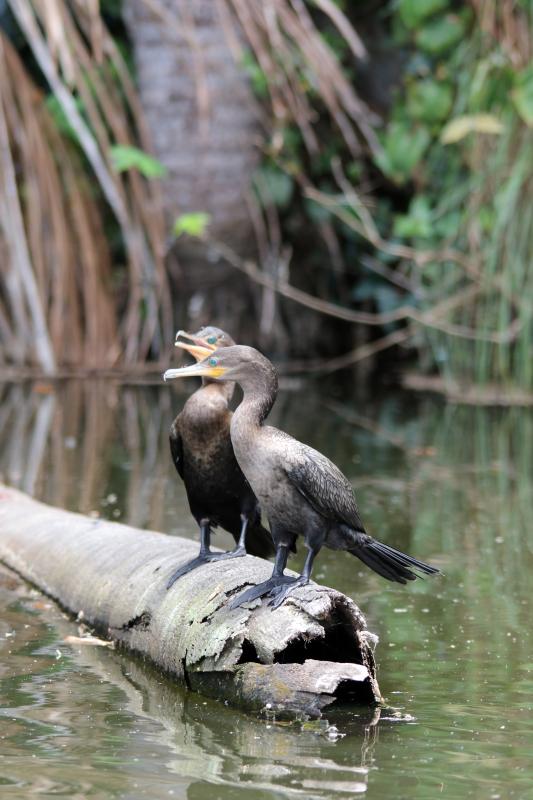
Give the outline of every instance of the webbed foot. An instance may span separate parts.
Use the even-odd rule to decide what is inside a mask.
[[[240,557],[246,556],[247,552],[245,547],[236,546],[233,550],[225,552],[213,554],[211,560],[223,560]]]
[[[273,590],[279,587],[280,589],[286,585],[294,583],[297,579],[293,577],[282,575],[271,578],[257,585],[251,587],[241,594],[236,597],[230,604],[229,608],[234,609],[239,607],[246,603],[271,594]]]
[[[270,592],[269,595],[271,599],[268,601],[268,605],[274,610],[279,607],[294,589],[300,586],[308,585],[309,580],[301,576],[292,580],[291,584],[274,587]]]
[[[246,554],[246,549],[242,547],[237,547],[231,551],[218,553],[206,552],[180,567],[174,572],[168,581],[166,586],[167,590],[181,577],[190,572],[207,563],[245,556]]]

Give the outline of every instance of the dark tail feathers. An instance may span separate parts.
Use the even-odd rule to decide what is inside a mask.
[[[270,532],[259,522],[249,525],[246,537],[246,547],[248,554],[263,558],[267,558],[271,556],[275,553],[275,549]]]
[[[373,570],[388,580],[404,584],[419,577],[413,570],[426,574],[440,574],[439,570],[432,566],[380,542],[367,535],[361,535],[359,545],[348,551],[357,557]]]

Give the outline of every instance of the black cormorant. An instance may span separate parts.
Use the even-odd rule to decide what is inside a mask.
[[[167,370],[164,380],[195,375],[223,383],[227,381],[239,383],[243,390],[243,400],[234,413],[231,422],[231,437],[236,458],[268,518],[276,552],[275,565],[270,579],[245,591],[233,601],[232,608],[268,594],[271,606],[278,607],[293,589],[309,582],[314,559],[323,546],[338,550],[347,550],[384,578],[404,584],[417,577],[415,571],[435,575],[439,570],[376,540],[366,533],[360,517],[353,490],[348,480],[332,462],[319,452],[277,429],[264,424],[277,396],[277,375],[271,363],[255,349],[243,346],[231,346],[214,352],[198,364],[185,368]],[[303,535],[308,553],[302,573],[297,579],[284,574],[289,552],[299,535]]]
[[[191,511],[200,528],[200,551],[198,556],[174,572],[168,581],[167,589],[181,576],[208,562],[246,555],[247,551],[253,555],[268,557],[274,553],[271,535],[261,524],[259,504],[234,455],[230,435],[232,413],[228,406],[233,394],[235,384],[231,382],[217,383],[204,376],[201,387],[191,395],[172,424],[170,431],[170,447],[173,462],[184,483]],[[192,335],[181,331],[176,336],[176,345],[193,355],[198,361],[217,349],[235,344],[229,335],[217,328],[207,327]],[[214,554],[210,549],[211,528],[220,526],[232,534],[236,542],[235,550]]]

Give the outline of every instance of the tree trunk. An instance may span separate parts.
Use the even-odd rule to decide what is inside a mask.
[[[170,229],[177,216],[190,212],[207,212],[210,216],[209,232],[211,237],[229,244],[242,255],[249,254],[253,244],[253,232],[245,198],[257,160],[257,113],[246,75],[236,62],[228,44],[227,27],[219,15],[223,5],[210,0],[130,0],[124,7],[125,20],[133,43],[139,90],[155,153],[168,170],[164,185],[165,209]],[[173,271],[180,303],[175,312],[181,323],[211,320],[230,329],[235,336],[247,335],[244,330],[235,330],[236,320],[249,309],[253,290],[223,261],[209,263],[205,247],[185,238],[177,242],[175,249],[180,267]]]
[[[48,507],[15,490],[0,486],[0,560],[59,602],[67,610],[118,643],[149,658],[163,670],[187,682],[191,688],[253,711],[267,710],[282,718],[302,714],[317,718],[323,708],[341,697],[369,703],[380,700],[372,651],[375,636],[367,631],[363,616],[353,602],[341,593],[313,584],[300,588],[276,611],[258,600],[246,608],[230,610],[227,602],[246,586],[265,580],[271,572],[271,563],[252,557],[215,562],[186,575],[167,592],[166,581],[175,568],[192,557],[198,547],[191,541],[95,519]]]

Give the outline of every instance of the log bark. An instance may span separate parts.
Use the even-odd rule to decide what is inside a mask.
[[[46,506],[11,488],[0,486],[0,560],[94,629],[132,651],[150,658],[157,666],[199,692],[225,700],[248,711],[261,712],[281,718],[299,716],[318,717],[324,708],[338,700],[372,704],[381,700],[372,653],[377,638],[367,630],[364,618],[352,600],[337,591],[313,583],[297,590],[276,612],[258,601],[245,608],[229,610],[229,600],[246,586],[263,581],[271,572],[271,563],[251,556],[210,564],[183,577],[167,592],[166,581],[175,568],[195,555],[198,545],[192,541],[96,519]]]

